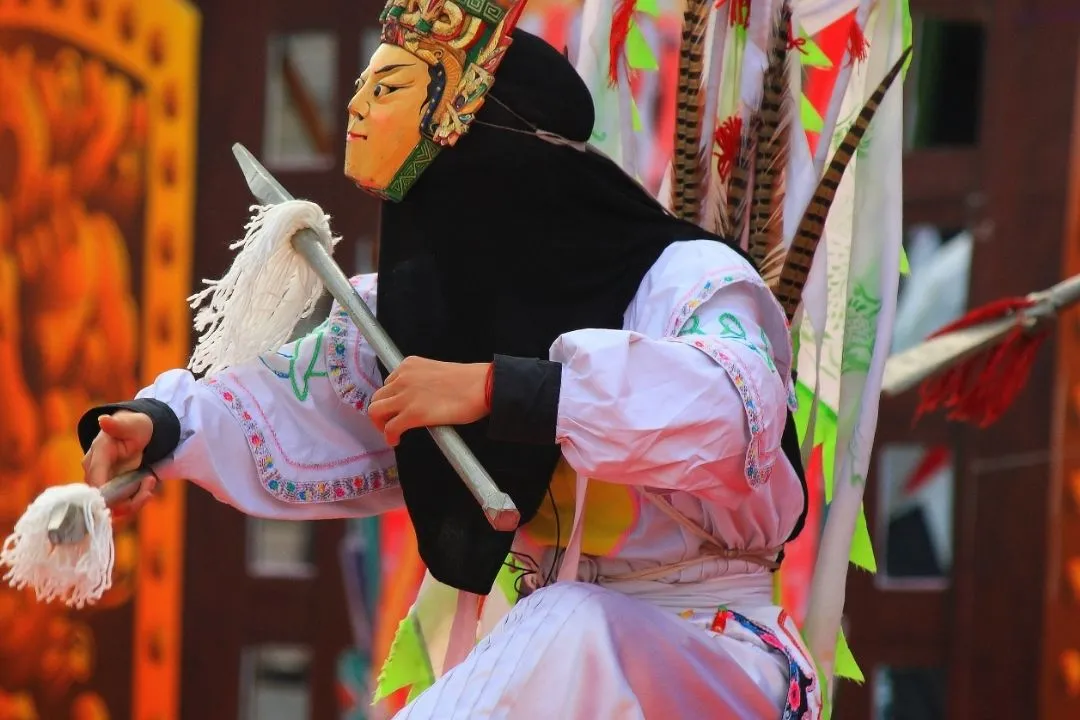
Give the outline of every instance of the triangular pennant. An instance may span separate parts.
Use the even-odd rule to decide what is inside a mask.
[[[837,677],[849,679],[859,683],[865,683],[865,677],[853,655],[846,639],[845,633],[841,629],[838,639],[835,658],[835,674]]]
[[[410,687],[409,701],[432,684],[435,680],[426,648],[422,640],[415,617],[410,613],[400,623],[387,657],[378,678],[372,704],[377,703],[404,687]]]
[[[496,577],[495,584],[503,594],[511,607],[519,600],[518,586],[518,578],[525,572],[517,567],[513,562],[513,555],[509,555],[502,568]]]
[[[878,572],[871,538],[868,529],[864,505],[860,509],[849,555],[850,562],[856,566],[873,573]]]

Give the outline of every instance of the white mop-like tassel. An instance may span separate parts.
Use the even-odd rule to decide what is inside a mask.
[[[67,605],[78,608],[94,603],[111,587],[115,555],[110,512],[100,491],[85,484],[78,483],[48,488],[38,496],[16,523],[13,534],[6,539],[0,551],[0,565],[9,567],[2,579],[16,589],[33,588],[39,601],[49,602],[58,598]],[[78,543],[53,545],[48,536],[48,523],[55,509],[72,503],[82,509],[88,534]]]
[[[319,277],[294,250],[290,241],[294,234],[304,228],[312,228],[330,253],[340,238],[331,237],[328,217],[317,204],[307,201],[293,200],[270,206],[252,206],[253,216],[247,225],[244,239],[232,245],[230,249],[240,249],[229,270],[219,281],[203,280],[207,287],[189,299],[192,308],[197,310],[194,328],[200,335],[188,367],[194,372],[216,373],[228,367],[251,361],[263,354],[277,349],[287,342],[299,320],[311,314],[323,292],[323,285]]]

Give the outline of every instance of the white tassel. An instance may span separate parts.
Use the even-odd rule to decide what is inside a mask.
[[[111,587],[115,555],[110,512],[100,491],[85,484],[78,483],[47,488],[36,498],[15,525],[13,534],[6,539],[0,551],[0,565],[10,567],[2,579],[17,590],[28,586],[34,589],[38,600],[48,602],[58,598],[67,605],[77,608],[94,603]],[[87,535],[78,543],[53,545],[48,536],[48,522],[54,510],[72,503],[82,509]]]
[[[262,354],[276,350],[288,341],[297,323],[311,314],[323,292],[323,285],[319,277],[294,250],[290,241],[294,234],[304,228],[312,228],[329,253],[340,239],[331,237],[328,217],[318,205],[307,201],[294,200],[270,206],[252,206],[254,215],[247,225],[245,238],[229,248],[240,249],[229,270],[220,281],[203,280],[208,287],[188,299],[196,311],[195,330],[201,334],[188,366],[194,372],[216,373],[230,366],[252,361]]]

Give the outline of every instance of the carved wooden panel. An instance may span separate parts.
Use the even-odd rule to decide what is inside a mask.
[[[83,2],[23,0],[0,3],[0,375],[5,406],[0,425],[0,528],[4,536],[31,498],[46,485],[79,481],[82,451],[75,436],[76,419],[91,405],[128,397],[160,372],[184,363],[188,350],[187,290],[191,264],[197,86],[198,17],[184,0],[90,0]],[[132,523],[116,525],[117,565],[113,589],[93,608],[77,612],[35,602],[32,594],[0,588],[0,717],[171,718],[179,707],[180,605],[183,558],[184,492],[171,486]]]
[[[1052,448],[1054,457],[1050,484],[1046,536],[1045,614],[1042,631],[1041,717],[1051,720],[1080,716],[1080,617],[1080,313],[1075,308],[1065,313],[1059,325],[1056,393],[1059,399],[1054,405]],[[1074,109],[1072,146],[1063,249],[1064,275],[1080,274],[1080,126],[1076,123],[1080,116]],[[1080,93],[1075,93],[1075,99],[1080,100]]]

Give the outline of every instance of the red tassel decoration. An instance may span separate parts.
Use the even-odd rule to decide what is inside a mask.
[[[850,26],[847,49],[849,56],[849,65],[859,61],[864,61],[867,57],[869,47],[869,43],[864,34],[862,29],[859,25],[857,20],[853,19]]]
[[[726,180],[730,174],[734,162],[736,161],[741,144],[741,139],[743,123],[742,119],[737,113],[725,119],[714,132],[714,151],[717,158],[717,172],[721,180]]]
[[[948,409],[948,419],[967,422],[984,428],[996,421],[1011,404],[1026,383],[1039,348],[1051,330],[1032,332],[1018,324],[1003,341],[939,375],[925,381],[920,388],[920,403],[916,413],[916,420],[924,414],[940,408]],[[938,330],[932,337],[1014,315],[1033,304],[1027,298],[1009,298],[990,303],[974,310],[958,320]]]
[[[614,11],[609,41],[609,85],[614,88],[618,85],[619,68],[624,59],[625,46],[636,9],[636,0],[619,0]]]

